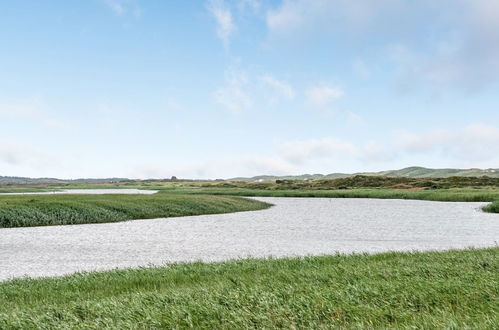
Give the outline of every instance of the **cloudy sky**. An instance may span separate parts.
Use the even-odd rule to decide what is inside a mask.
[[[244,175],[349,172],[394,169],[414,165],[432,167],[499,167],[499,0],[274,0],[213,0],[205,1],[149,0],[78,0],[22,1],[0,1],[0,176],[47,176],[67,178],[116,176],[138,178],[160,177],[223,178]]]

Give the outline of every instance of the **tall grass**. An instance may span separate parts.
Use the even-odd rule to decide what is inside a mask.
[[[499,213],[499,200],[497,200],[488,205],[482,208],[486,212],[495,213]]]
[[[414,190],[392,189],[369,189],[327,190],[260,190],[232,188],[198,188],[200,189],[180,190],[176,190],[178,191],[201,194],[220,195],[255,196],[280,197],[320,197],[343,198],[373,198],[396,199],[411,199],[441,201],[483,202],[499,199],[499,190],[487,189],[453,189],[431,190]]]
[[[499,201],[499,189],[493,188],[466,188],[415,190],[379,188],[363,189],[348,189],[326,190],[307,190],[303,189],[291,190],[274,190],[260,189],[234,188],[228,187],[222,188],[181,186],[164,188],[159,187],[155,188],[170,193],[221,195],[244,196],[279,197],[301,197],[346,198],[368,198],[391,199],[405,199],[420,200],[466,202],[496,202],[484,208],[485,211],[499,213],[499,208],[496,206]]]
[[[0,196],[0,227],[19,227],[92,223],[113,222],[134,219],[140,219],[222,213],[263,209],[269,206],[268,204],[253,200],[230,196],[187,195],[175,194],[159,194],[152,195],[74,195]]]
[[[268,260],[244,260],[207,264],[200,263],[172,265],[166,268],[138,269],[74,275],[61,278],[43,279],[24,279],[0,283],[0,329],[67,329],[71,328],[92,329],[175,329],[186,328],[219,329],[275,328],[302,329],[326,328],[355,329],[389,328],[422,329],[444,328],[453,329],[494,329],[499,323],[499,279],[499,248],[478,250],[417,253],[389,253],[374,255],[333,256]]]

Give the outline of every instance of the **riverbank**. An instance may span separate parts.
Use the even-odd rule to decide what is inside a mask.
[[[115,222],[136,219],[148,219],[234,212],[243,211],[258,210],[266,208],[270,205],[254,200],[231,196],[187,195],[158,193],[153,195],[83,195],[79,194],[71,195],[58,194],[40,195],[0,196],[0,228],[60,225]]]
[[[492,328],[499,323],[497,310],[499,258],[499,248],[476,250],[416,253],[387,253],[375,255],[342,255],[306,258],[239,260],[220,263],[199,263],[177,264],[164,268],[126,270],[84,274],[48,279],[24,279],[0,283],[0,329],[35,328],[41,324],[48,328],[204,328],[232,329],[237,328],[315,328],[324,327],[357,328]]]
[[[198,261],[210,262],[244,258],[315,256],[342,253],[377,253],[391,251],[418,251],[460,249],[475,247],[483,248],[496,246],[499,232],[499,215],[484,213],[479,210],[485,203],[443,202],[391,199],[299,198],[257,198],[274,207],[260,211],[164,218],[108,223],[0,229],[0,280],[30,276],[34,277],[57,276],[83,271],[100,271],[118,268],[160,266],[166,263]]]

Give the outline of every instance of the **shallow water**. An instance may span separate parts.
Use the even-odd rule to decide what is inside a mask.
[[[484,213],[480,209],[485,203],[439,202],[407,200],[302,198],[301,198],[256,198],[276,205],[266,210],[217,215],[209,215],[175,218],[130,221],[117,223],[0,229],[0,280],[26,275],[34,277],[60,275],[73,272],[156,265],[179,261],[215,261],[246,257],[322,255],[336,253],[400,251],[413,250],[437,250],[459,248],[496,246],[499,239],[499,214]]]
[[[44,195],[65,194],[90,194],[94,195],[109,194],[153,194],[159,192],[156,190],[150,190],[128,189],[67,189],[63,190],[49,192],[30,192],[8,193],[0,193],[0,196],[5,195]]]

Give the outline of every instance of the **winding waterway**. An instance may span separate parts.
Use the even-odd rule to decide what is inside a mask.
[[[157,265],[181,261],[217,261],[237,258],[298,256],[361,252],[375,253],[387,251],[432,250],[497,246],[499,239],[499,214],[484,213],[479,208],[487,203],[441,202],[406,200],[303,198],[255,198],[276,205],[267,210],[236,213],[147,220],[136,220],[117,223],[0,229],[0,280],[24,276],[36,277],[61,275],[74,272]]]

